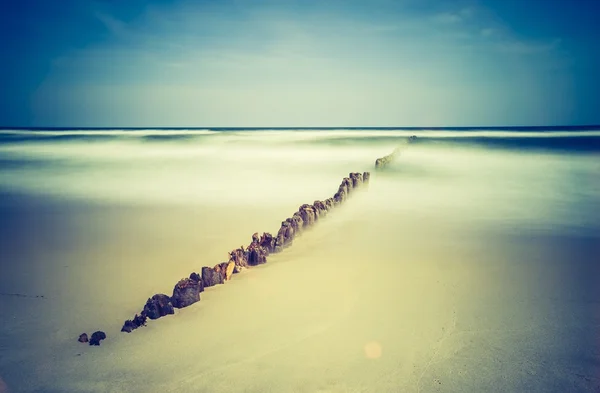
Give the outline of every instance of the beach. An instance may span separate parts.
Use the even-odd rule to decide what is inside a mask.
[[[0,143],[0,376],[9,392],[505,392],[592,392],[600,390],[600,262],[600,168],[599,151],[581,146],[598,146],[598,133],[583,133],[592,143],[544,143],[547,133],[501,135],[490,131],[435,133],[424,131],[277,131],[112,131],[5,132]],[[269,257],[267,264],[236,273],[228,283],[205,289],[199,302],[129,333],[119,332],[124,321],[139,312],[148,298],[158,292],[170,295],[177,280],[228,259],[228,251],[250,242],[253,232],[274,232],[302,204],[331,197],[345,175],[371,170],[371,183],[298,238],[290,248]],[[97,347],[76,342],[82,332],[105,331],[108,337]],[[374,171],[374,162],[400,146],[400,155],[383,171]],[[406,138],[414,134],[420,142],[406,145]],[[526,143],[500,143],[521,137]]]

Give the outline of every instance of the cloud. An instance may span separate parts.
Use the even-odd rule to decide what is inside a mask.
[[[320,125],[359,124],[423,124],[432,121],[430,107],[446,108],[436,112],[440,124],[481,116],[491,100],[512,100],[516,80],[529,78],[502,69],[506,52],[522,55],[549,51],[558,44],[514,39],[507,27],[487,19],[481,9],[463,8],[444,13],[401,11],[387,17],[366,13],[333,13],[327,8],[311,11],[282,9],[270,6],[241,7],[235,11],[216,5],[208,9],[201,3],[188,2],[169,7],[150,7],[127,23],[107,13],[96,14],[111,36],[83,49],[67,53],[55,62],[55,67],[36,98],[39,119],[69,118],[71,122],[91,124],[110,117],[123,124],[134,125],[140,118],[155,124],[234,124],[242,126],[271,124],[290,125],[319,121]],[[528,73],[531,58],[524,56]],[[490,72],[498,76],[492,82]]]
[[[126,24],[110,15],[102,12],[96,12],[95,17],[102,23],[109,33],[110,33],[114,36],[120,37],[124,37],[128,36],[129,32]]]
[[[498,50],[502,52],[509,53],[527,55],[547,53],[552,51],[558,48],[561,42],[561,39],[556,39],[550,42],[529,42],[521,40],[509,40],[502,42],[497,45]]]
[[[492,36],[496,34],[496,30],[492,28],[484,28],[480,30],[480,34],[484,37],[488,37]]]
[[[462,17],[459,14],[455,13],[438,13],[440,14],[435,14],[432,18],[433,21],[437,23],[446,24],[453,24],[458,23],[462,21]]]
[[[445,24],[455,24],[463,22],[471,18],[475,15],[475,9],[470,7],[466,7],[468,8],[463,8],[457,11],[447,12],[438,13],[433,15],[431,19],[434,23]]]
[[[460,10],[459,13],[463,18],[467,19],[472,17],[475,15],[476,11],[474,8],[470,7],[467,7]]]

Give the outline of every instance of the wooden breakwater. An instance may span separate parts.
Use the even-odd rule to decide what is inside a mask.
[[[377,170],[382,169],[391,164],[397,157],[400,153],[400,147],[396,147],[392,153],[383,157],[376,159],[375,164],[375,169]],[[413,135],[407,139],[407,143],[412,143],[416,141],[417,137]]]
[[[163,294],[156,294],[149,298],[140,312],[131,319],[125,321],[121,331],[129,333],[140,327],[145,326],[148,321],[174,314],[176,308],[184,308],[200,301],[200,294],[205,288],[222,284],[231,279],[232,275],[248,268],[266,263],[269,255],[281,252],[292,245],[294,239],[326,216],[331,210],[345,202],[354,191],[368,183],[370,178],[370,172],[359,173],[355,172],[344,178],[333,196],[322,201],[317,200],[311,204],[304,204],[290,217],[283,221],[276,235],[265,232],[261,235],[254,233],[250,244],[246,247],[242,246],[228,253],[229,261],[220,263],[212,267],[205,266],[201,268],[199,273],[193,272],[175,284],[171,295]],[[90,345],[99,345],[101,340],[106,337],[103,332],[99,331],[94,333],[96,339],[89,341]],[[84,333],[79,337],[79,342],[88,342],[88,336]]]

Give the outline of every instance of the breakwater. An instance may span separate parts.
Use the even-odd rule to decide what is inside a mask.
[[[130,333],[137,329],[146,325],[148,321],[174,314],[176,308],[184,308],[192,305],[200,301],[200,295],[205,288],[223,284],[231,279],[232,275],[252,267],[266,263],[269,255],[281,252],[292,245],[294,240],[304,231],[309,229],[326,216],[336,207],[344,203],[353,192],[369,183],[370,173],[351,172],[348,177],[344,177],[335,194],[330,198],[315,201],[311,204],[302,204],[297,211],[283,221],[275,235],[265,231],[260,236],[257,232],[252,235],[250,244],[233,250],[228,253],[228,260],[217,264],[212,267],[208,266],[201,267],[199,272],[193,272],[187,277],[183,278],[175,284],[171,295],[162,293],[154,295],[147,300],[140,312],[135,314],[133,318],[125,321],[121,329],[122,332]],[[96,339],[89,341],[90,345],[99,345],[101,340],[107,336],[101,331],[94,333]],[[79,337],[79,342],[89,342],[85,333]]]

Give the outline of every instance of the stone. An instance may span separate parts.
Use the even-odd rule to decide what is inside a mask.
[[[78,341],[81,343],[87,343],[89,341],[87,333],[83,333],[79,336]]]
[[[275,240],[276,240],[270,233],[264,232],[260,239],[259,244],[264,251],[265,251],[267,255],[275,250]]]
[[[248,263],[251,266],[255,266],[261,264],[267,263],[267,254],[262,247],[260,247],[257,243],[253,243],[248,248],[249,252]]]
[[[291,222],[293,227],[294,227],[295,234],[299,234],[301,233],[304,226],[304,221],[299,211],[296,211],[291,218]]]
[[[233,262],[228,262],[226,267],[225,270],[225,280],[230,280],[235,268],[235,263]]]
[[[133,321],[131,320],[126,320],[121,330],[121,332],[131,333],[131,332],[137,328],[137,327]]]
[[[238,266],[246,267],[248,266],[247,259],[247,254],[243,247],[244,246],[232,251],[229,253],[230,257],[229,262],[234,262],[234,264]]]
[[[276,240],[276,247],[279,251],[280,250],[287,247],[292,244],[291,243],[291,239],[288,238],[288,227],[290,227],[290,223],[286,221],[282,222],[282,223],[277,235]]]
[[[360,173],[350,173],[350,179],[351,179],[353,184],[353,188],[356,188],[360,186],[363,182],[363,175]]]
[[[89,345],[95,346],[99,346],[100,345],[100,341],[106,339],[106,334],[102,331],[97,331],[93,333],[89,341]]]
[[[380,169],[383,168],[392,162],[399,153],[400,155],[400,147],[396,147],[393,152],[390,154],[381,158],[379,158],[375,161],[375,165],[376,169]],[[409,141],[410,143],[410,138]]]
[[[170,297],[164,294],[156,294],[148,299],[143,309],[142,314],[153,320],[157,319],[164,316],[174,314],[174,308],[172,300]]]
[[[224,282],[224,276],[220,272],[216,272],[214,268],[206,267],[202,267],[202,280],[205,287],[209,287],[225,283]]]
[[[298,224],[299,220],[296,218],[293,217],[285,219],[287,220],[285,221],[288,222],[290,227],[291,227],[292,233],[287,236],[291,237],[293,240],[299,232]]]
[[[316,218],[314,207],[307,204],[300,206],[299,211],[300,217],[302,218],[303,222],[303,228],[305,229],[312,226],[315,222]]]
[[[200,283],[203,284],[202,281],[201,275],[195,272],[194,272],[190,274],[189,278],[192,280]],[[202,284],[201,287],[200,292],[202,292],[204,291],[204,287]]]
[[[346,188],[339,190],[334,196],[334,200],[337,205],[338,205],[344,202],[347,198],[347,193],[345,189]]]
[[[325,200],[325,203],[329,210],[333,209],[334,205],[335,207],[334,198],[330,197]]]
[[[283,246],[285,236],[286,228],[288,224],[287,222],[283,222],[280,227],[280,228],[277,233],[276,238],[276,245],[279,246]]]
[[[174,307],[179,308],[183,308],[200,301],[200,297],[201,287],[203,290],[203,284],[199,281],[195,281],[189,278],[184,278],[178,282],[175,286],[173,290],[173,295],[171,299]]]
[[[146,326],[146,323],[147,317],[143,310],[141,314],[141,315],[136,314],[133,320],[126,320],[121,330],[121,332],[125,332],[130,333],[134,330],[140,327],[145,326]]]
[[[225,281],[229,280],[233,272],[235,266],[235,262],[230,261],[228,262],[224,262],[215,266],[214,269],[217,273],[223,276],[224,281]]]
[[[370,172],[364,172],[363,175],[363,183],[368,183],[370,178]]]

